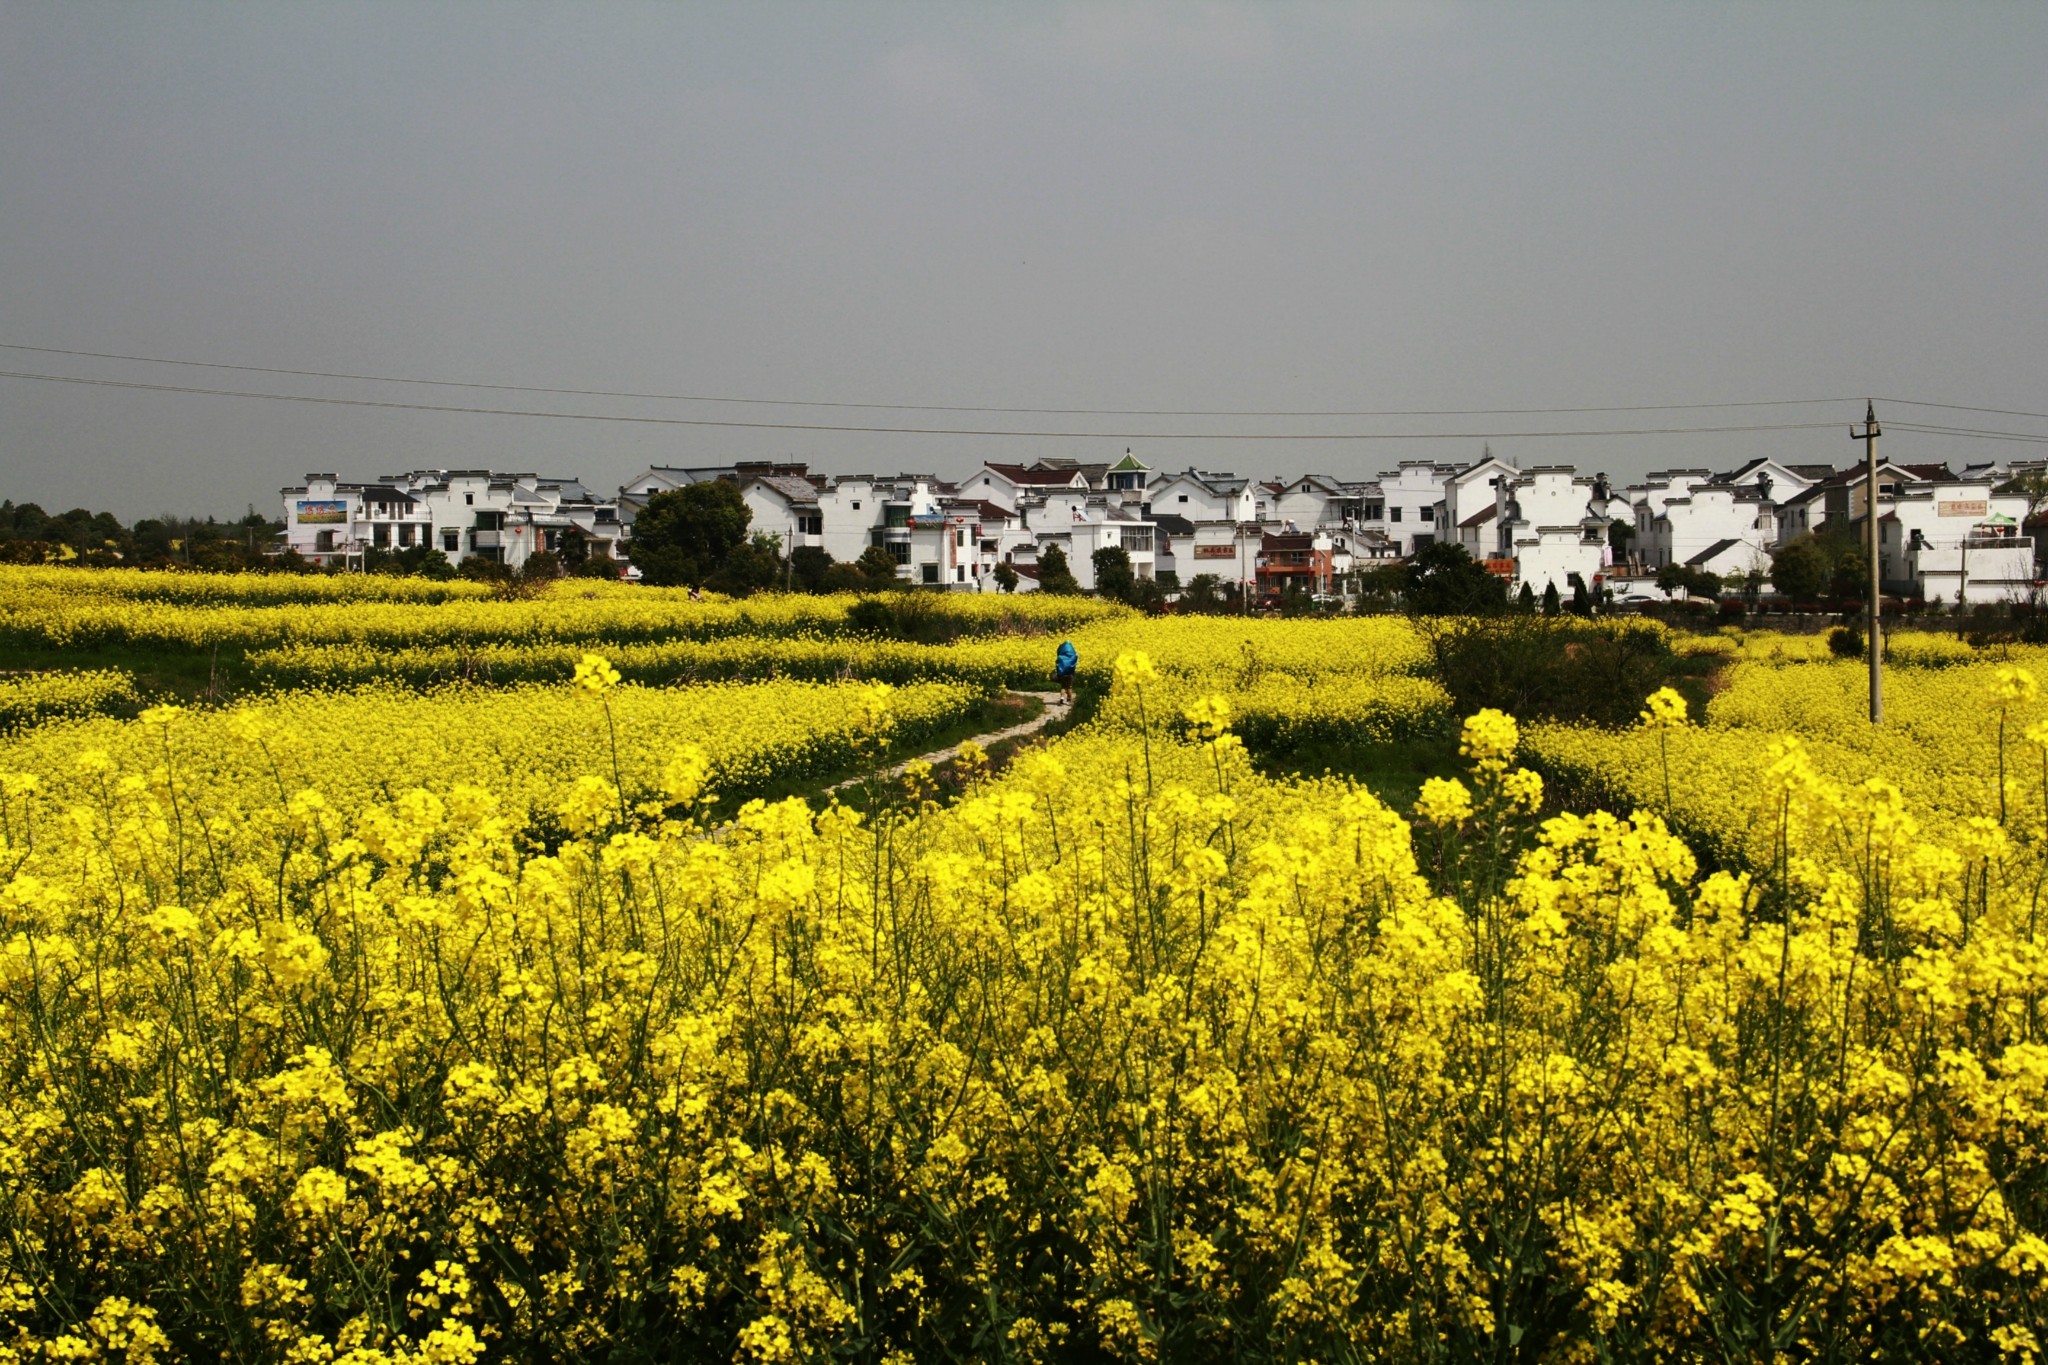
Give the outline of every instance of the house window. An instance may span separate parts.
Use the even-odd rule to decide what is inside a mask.
[[[1188,502],[1188,495],[1183,494],[1177,496],[1177,502],[1184,504]]]
[[[885,547],[889,552],[893,560],[898,564],[907,565],[910,561],[910,544],[906,541],[895,541],[887,543]]]
[[[939,565],[935,562],[927,562],[922,565],[922,582],[928,585],[936,585],[939,581]]]
[[[964,582],[966,577],[965,566],[956,566],[956,582]]]
[[[1393,523],[1400,523],[1402,520],[1402,513],[1403,509],[1398,506],[1388,508],[1388,520]]]
[[[856,511],[861,510],[862,503],[858,500],[851,501],[851,510]]]
[[[465,504],[473,506],[474,504],[474,494],[465,494]]]
[[[443,530],[442,537],[442,549],[448,553],[455,553],[459,551],[459,531],[454,529]]]
[[[962,548],[967,547],[969,536],[968,528],[964,525],[956,528],[955,535],[955,546]]]

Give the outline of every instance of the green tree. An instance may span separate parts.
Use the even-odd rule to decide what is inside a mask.
[[[1674,563],[1665,566],[1659,570],[1655,580],[1658,587],[1668,593],[1681,590],[1692,596],[1711,598],[1718,596],[1721,585],[1720,577],[1712,572],[1692,566]]]
[[[1534,614],[1537,606],[1535,594],[1531,584],[1525,580],[1521,585],[1516,601],[1516,611],[1527,614]]]
[[[1418,552],[1407,566],[1404,597],[1408,612],[1420,615],[1484,614],[1502,611],[1506,604],[1505,585],[1457,543],[1437,542]]]
[[[561,578],[564,572],[562,561],[558,555],[551,551],[541,550],[528,556],[520,568],[519,575],[522,579],[533,582],[546,582]]]
[[[1554,580],[1548,580],[1541,599],[1541,613],[1547,617],[1556,617],[1560,611],[1560,596]]]
[[[1015,593],[1019,580],[1019,576],[1014,568],[1008,563],[1000,563],[994,569],[993,576],[1000,591],[1004,593]]]
[[[887,550],[877,545],[870,545],[856,560],[854,566],[863,576],[868,590],[896,586],[900,583],[896,562]]]
[[[1039,579],[1041,591],[1054,594],[1074,594],[1080,591],[1078,581],[1071,572],[1064,549],[1057,545],[1047,545],[1039,553]]]
[[[1774,552],[1770,578],[1777,592],[1793,601],[1810,601],[1818,598],[1827,584],[1828,566],[1820,551],[1809,536],[1799,536]]]
[[[1622,520],[1615,520],[1608,523],[1608,543],[1613,552],[1613,559],[1617,564],[1625,562],[1628,557],[1628,548],[1635,538],[1636,533],[1632,525]]]
[[[735,484],[726,480],[711,480],[655,493],[633,523],[632,554],[645,582],[656,585],[700,585],[744,544],[751,513]]]
[[[809,593],[824,592],[825,577],[835,563],[828,551],[818,546],[798,546],[789,555],[789,566],[792,585],[798,590]]]
[[[1867,595],[1869,583],[1869,561],[1860,549],[1849,549],[1840,554],[1835,561],[1829,585],[1830,594],[1835,597],[1857,599]]]
[[[1216,574],[1204,573],[1193,576],[1182,590],[1180,601],[1183,608],[1191,612],[1208,613],[1221,610],[1225,601],[1220,579]]]
[[[1128,551],[1120,546],[1104,546],[1094,551],[1091,557],[1096,579],[1097,591],[1102,595],[1121,601],[1128,601],[1135,580]]]
[[[1129,605],[1149,614],[1158,614],[1164,611],[1167,595],[1165,586],[1153,578],[1134,578],[1123,599]]]
[[[757,535],[732,548],[703,579],[703,583],[713,590],[735,596],[743,596],[775,586],[781,577],[783,565],[776,553],[780,541],[769,535]]]
[[[834,561],[821,578],[821,593],[858,593],[872,591],[875,586],[861,570],[853,564]]]

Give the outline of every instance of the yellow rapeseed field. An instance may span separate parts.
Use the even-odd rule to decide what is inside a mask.
[[[856,598],[791,596],[693,602],[682,589],[648,589],[578,579],[556,582],[527,597],[501,598],[476,585],[360,575],[329,577],[175,574],[114,569],[86,576],[64,568],[0,566],[0,644],[42,648],[114,645],[149,648],[253,650],[299,644],[357,644],[382,648],[714,639],[742,635],[780,636],[843,629]],[[975,595],[940,598],[932,609],[970,628],[991,630],[1013,621],[1048,629],[1131,615],[1125,608],[1088,598]]]
[[[0,1361],[221,1359],[326,1362],[614,1361],[2035,1359],[2048,1308],[2048,1061],[2035,904],[2047,834],[2038,802],[1971,814],[1913,784],[1835,770],[1839,720],[1791,686],[1805,669],[1737,662],[1726,705],[1769,704],[1812,729],[1797,745],[1651,697],[1639,730],[1603,739],[1482,711],[1456,726],[1462,763],[1398,812],[1348,780],[1262,778],[1246,759],[1243,714],[1443,716],[1396,623],[1111,622],[1084,656],[1112,691],[1100,717],[938,804],[915,769],[859,812],[823,800],[749,804],[730,824],[704,814],[723,764],[820,725],[855,759],[977,692],[966,683],[635,687],[594,651],[556,683],[445,691],[341,690],[42,727],[0,748]],[[2007,729],[2015,775],[2040,703],[2009,664],[1925,670],[1952,710]],[[1687,830],[1744,813],[1743,859],[1708,874],[1657,812],[1674,803]],[[1558,810],[1557,775],[1602,780],[1646,813]],[[1725,806],[1688,806],[1704,782],[1737,787]]]
[[[509,816],[551,810],[562,788],[588,773],[619,783],[635,803],[658,796],[666,766],[685,748],[702,752],[709,783],[751,790],[781,779],[836,773],[860,762],[872,739],[874,695],[886,693],[894,739],[912,745],[957,723],[979,702],[978,690],[958,684],[925,682],[890,692],[886,685],[785,683],[723,684],[677,691],[625,686],[612,693],[609,709],[584,705],[571,689],[524,686],[498,690],[453,686],[418,694],[390,687],[284,693],[214,710],[152,712],[148,723],[102,719],[46,726],[0,748],[0,767],[34,778],[41,790],[61,802],[98,801],[137,781],[161,783],[167,769],[192,788],[187,800],[219,817],[245,802],[274,803],[308,790],[351,817],[365,805],[417,786],[444,796],[460,784],[485,788]]]
[[[51,719],[92,715],[104,712],[138,708],[139,698],[132,676],[118,669],[53,671],[0,678],[0,733],[26,727]]]

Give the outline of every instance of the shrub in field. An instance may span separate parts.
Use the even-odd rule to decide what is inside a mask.
[[[1518,715],[1619,723],[1632,718],[1642,697],[1674,676],[1678,659],[1668,629],[1648,620],[1590,621],[1513,613],[1504,615],[1438,618],[1418,621],[1416,628],[1430,653],[1434,675],[1463,711],[1490,707]]]

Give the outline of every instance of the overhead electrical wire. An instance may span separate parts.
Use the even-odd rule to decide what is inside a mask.
[[[1875,402],[1950,410],[2048,419],[2048,412],[2037,412],[1924,401],[1907,399],[1878,397],[1871,400]]]
[[[1948,426],[1893,421],[1886,424],[1886,430],[1964,437],[1978,439],[1999,440],[2029,443],[2048,443],[2048,434],[2007,432]]]
[[[1391,432],[1308,433],[1288,432],[1187,432],[1028,430],[886,426],[779,422],[481,407],[302,394],[273,393],[0,370],[0,378],[6,378],[156,392],[383,409],[547,419],[716,428],[904,435],[1183,440],[1350,441],[1463,440],[1620,437],[1627,436],[1717,434],[1833,428],[1836,422],[1816,422],[1655,428],[1397,433]]]
[[[276,367],[101,352],[0,342],[0,348],[43,354],[280,375],[498,391],[681,402],[898,411],[961,412],[1032,415],[1298,418],[1554,415],[1776,407],[1855,402],[1862,397],[1785,399],[1754,401],[1566,407],[1377,410],[1220,410],[1021,407],[833,401],[667,393],[464,381]]]
[[[493,383],[263,366],[0,342],[0,348],[41,354],[349,381],[556,395],[716,404],[881,411],[1030,415],[1224,418],[1277,418],[1531,416],[1694,411],[1821,405],[1856,401],[1850,398],[1782,399],[1726,402],[1523,408],[1266,410],[1015,407],[783,399]],[[0,371],[0,378],[273,401],[534,418],[749,429],[913,435],[1130,439],[1319,441],[1523,439],[1742,433],[1824,428],[1829,422],[1728,424],[1711,426],[1541,431],[1387,433],[1026,431],[983,428],[923,427],[756,421],[467,406],[308,394],[286,394],[17,371]],[[1893,431],[2028,443],[2048,443],[2048,435],[1895,420],[1888,423]],[[1890,397],[1873,400],[1888,405],[2048,419],[2048,413]]]

